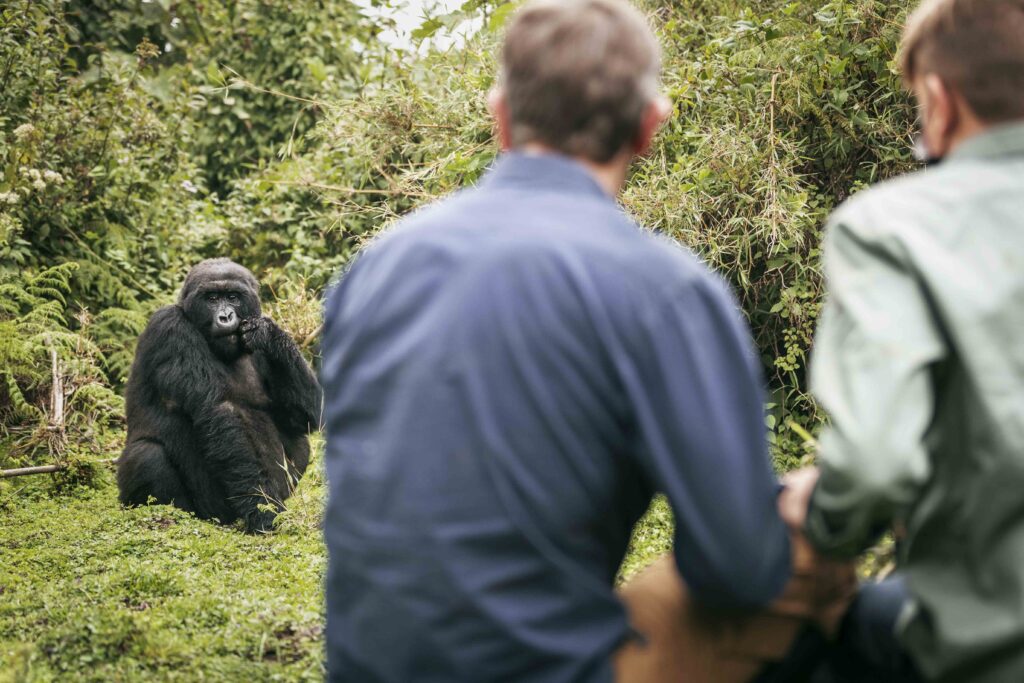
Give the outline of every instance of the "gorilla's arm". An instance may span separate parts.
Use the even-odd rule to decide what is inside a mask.
[[[176,407],[193,419],[208,412],[217,402],[225,385],[227,373],[225,366],[211,352],[204,337],[188,320],[179,306],[165,306],[154,314],[139,340],[133,374],[138,373],[143,379],[142,384],[155,392],[152,400]]]
[[[256,506],[266,501],[259,491],[270,489],[266,474],[262,472],[238,407],[230,403],[226,396],[228,369],[213,353],[202,334],[191,324],[178,306],[169,306],[156,313],[140,339],[137,357],[142,372],[155,392],[151,400],[173,406],[187,415],[193,423],[204,463],[178,463],[187,478],[209,476],[220,480],[232,509],[245,520],[248,531],[267,529],[275,513],[260,511]]]
[[[274,407],[275,419],[292,435],[308,434],[319,429],[322,392],[315,374],[302,356],[298,347],[290,336],[269,318],[263,316],[244,321],[241,328],[243,342],[247,349],[262,356],[264,360],[265,384]]]

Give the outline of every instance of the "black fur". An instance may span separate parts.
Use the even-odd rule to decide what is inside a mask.
[[[306,468],[309,460],[308,434],[317,429],[322,390],[293,340],[270,319],[261,315],[256,278],[246,269],[226,259],[210,259],[197,265],[188,273],[178,304],[157,310],[140,338],[126,392],[128,437],[116,474],[123,505],[145,505],[151,497],[159,504],[173,504],[202,518],[229,523],[241,518],[248,532],[267,531]],[[257,509],[260,504],[269,504],[274,511]]]

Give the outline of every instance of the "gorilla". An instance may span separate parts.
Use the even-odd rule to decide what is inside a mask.
[[[202,261],[189,271],[177,304],[163,307],[154,314],[140,337],[126,390],[127,443],[118,461],[117,480],[122,505],[172,504],[205,519],[215,519],[227,525],[241,518],[248,533],[266,532],[307,467],[310,453],[307,435],[318,428],[321,392],[317,379],[292,339],[261,311],[257,281],[249,270],[225,258]]]

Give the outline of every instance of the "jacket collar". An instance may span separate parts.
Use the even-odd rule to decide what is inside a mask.
[[[967,160],[990,159],[1013,156],[1024,156],[1024,122],[1014,122],[993,127],[965,141],[948,156],[950,160]]]
[[[614,201],[599,185],[583,165],[567,156],[556,153],[533,154],[513,151],[502,154],[487,173],[483,181],[484,186],[494,188],[509,188],[539,190],[560,193],[587,195]]]

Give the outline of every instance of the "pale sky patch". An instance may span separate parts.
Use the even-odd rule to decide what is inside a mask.
[[[380,40],[395,47],[414,49],[411,33],[422,25],[428,16],[439,16],[459,9],[465,0],[388,0],[386,7],[373,7],[371,0],[354,0],[355,4],[363,8],[365,15],[373,17],[389,17],[395,20],[395,27],[380,34]],[[432,46],[444,49],[462,42],[467,34],[479,29],[481,21],[466,22],[452,30],[442,30],[430,39]]]

